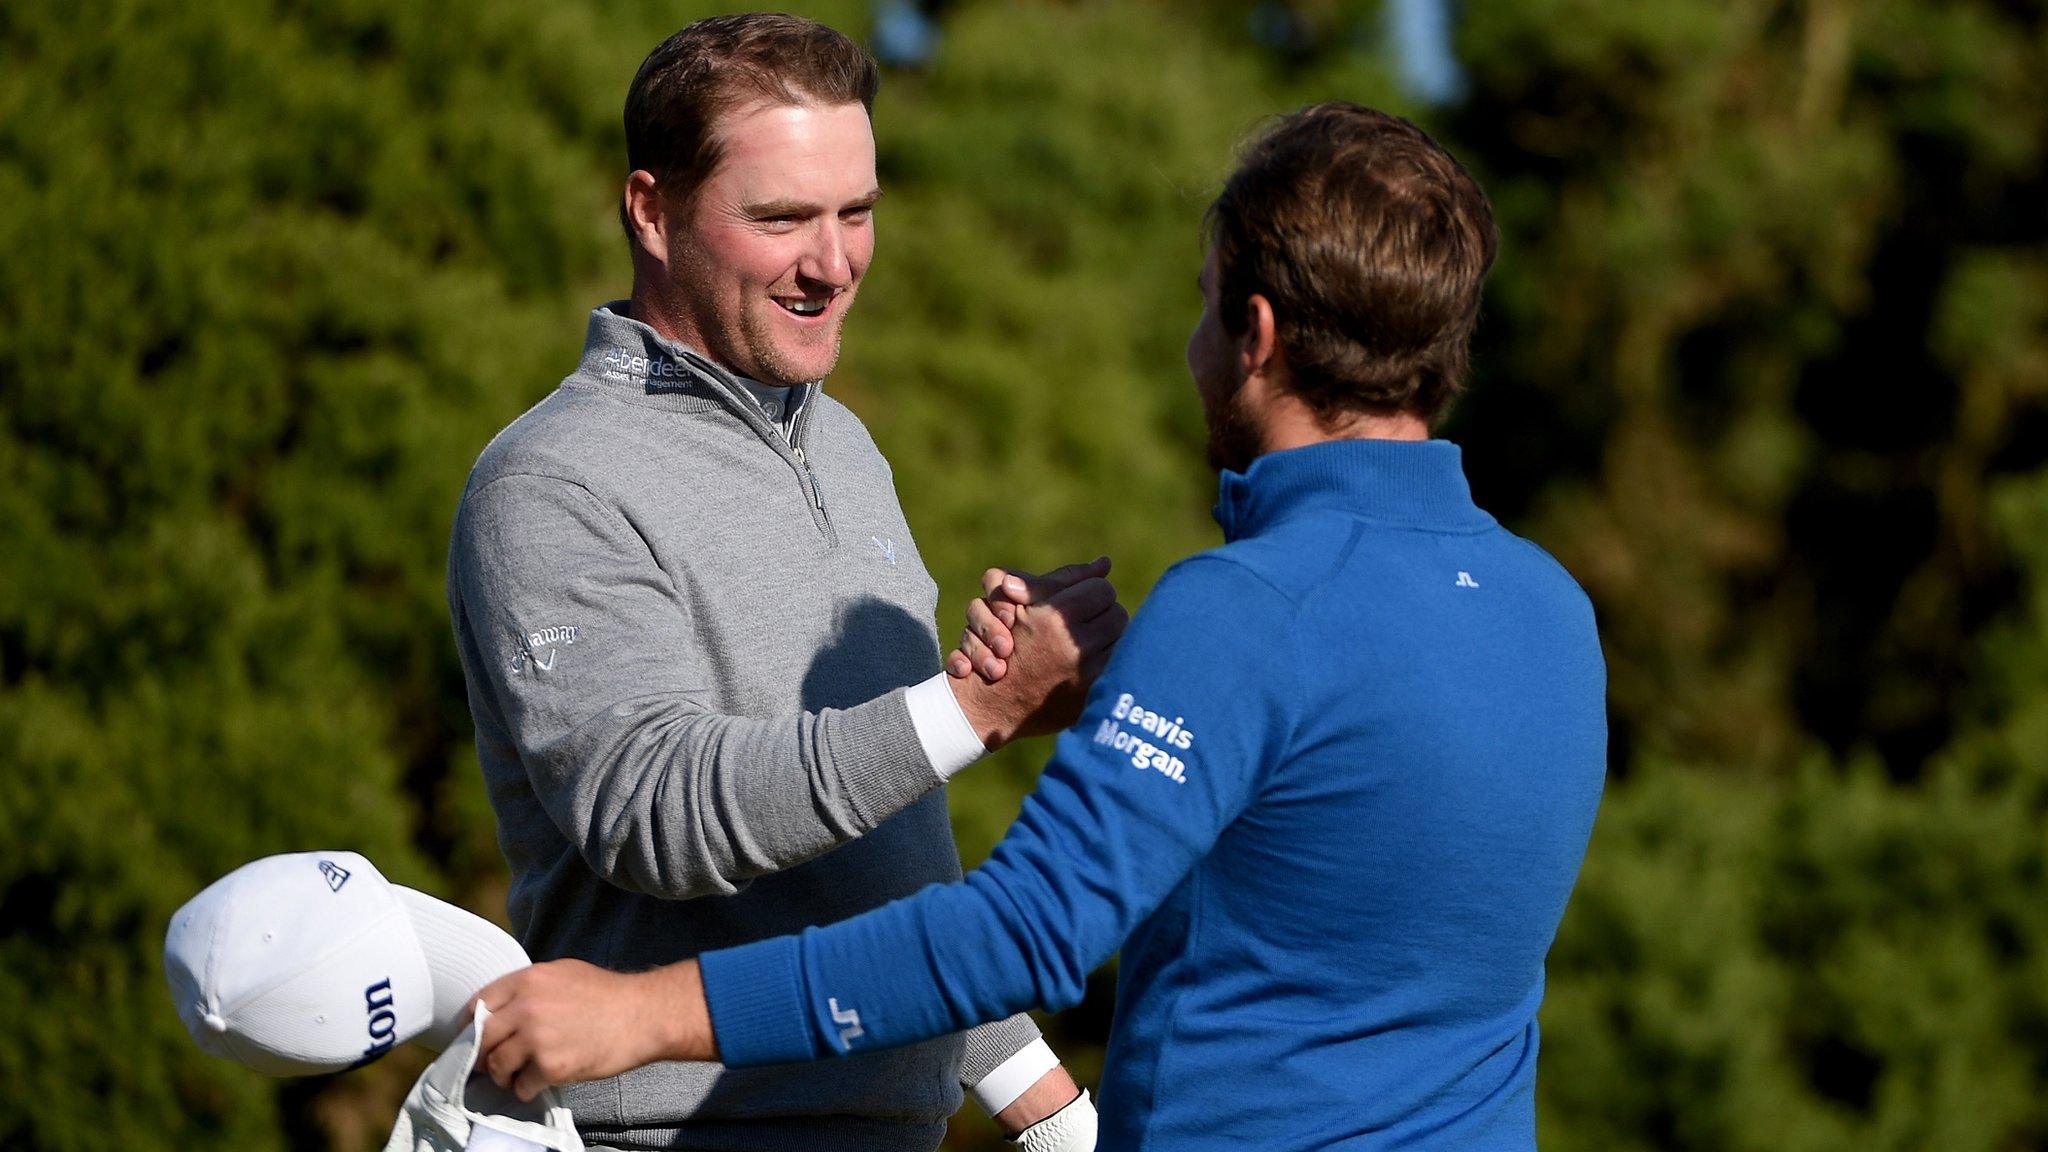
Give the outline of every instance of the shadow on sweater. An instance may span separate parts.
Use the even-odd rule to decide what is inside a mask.
[[[839,619],[836,638],[815,655],[801,687],[801,707],[806,711],[850,708],[899,688],[911,686],[933,675],[939,668],[939,652],[932,622],[916,618],[900,606],[866,596],[848,606]]]

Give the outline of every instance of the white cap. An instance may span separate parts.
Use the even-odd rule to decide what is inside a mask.
[[[165,942],[165,966],[177,1012],[201,1049],[275,1076],[335,1072],[365,1063],[414,1038],[445,1049],[469,1022],[463,1007],[485,984],[531,963],[516,941],[498,927],[466,910],[389,882],[366,858],[354,852],[330,851],[273,856],[247,864],[209,886],[174,914]]]

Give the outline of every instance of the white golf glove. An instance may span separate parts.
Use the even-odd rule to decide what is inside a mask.
[[[1093,1152],[1096,1146],[1098,1117],[1088,1091],[1084,1088],[1078,1097],[1059,1111],[1029,1127],[1012,1141],[1027,1152]]]

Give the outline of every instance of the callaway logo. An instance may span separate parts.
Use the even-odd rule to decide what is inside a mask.
[[[325,878],[331,891],[338,893],[350,877],[350,872],[327,860],[319,860],[318,867]]]
[[[541,672],[550,672],[554,669],[557,657],[557,646],[568,646],[577,643],[580,634],[576,625],[547,627],[521,637],[521,645],[515,652],[510,662],[511,670],[515,675],[520,674],[529,666]],[[547,650],[544,658],[540,653],[544,646]]]
[[[892,538],[886,539],[876,536],[871,536],[872,541],[881,553],[884,559],[893,567],[897,564],[895,546]]]
[[[841,1009],[836,998],[827,998],[833,1022],[847,1026],[840,1030],[839,1035],[842,1048],[849,1048],[851,1040],[864,1034],[857,1011],[851,1008]]]

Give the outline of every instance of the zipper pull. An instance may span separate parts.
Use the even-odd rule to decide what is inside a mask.
[[[814,506],[820,513],[824,512],[824,506],[822,498],[822,490],[814,473],[810,478],[810,483]]]

